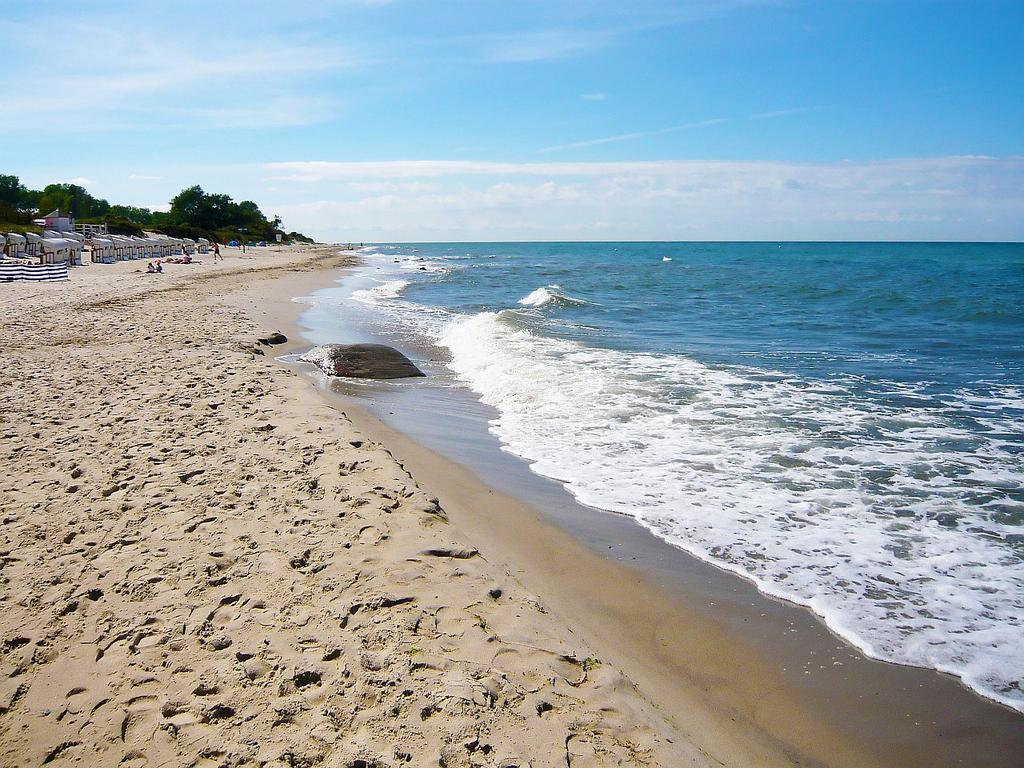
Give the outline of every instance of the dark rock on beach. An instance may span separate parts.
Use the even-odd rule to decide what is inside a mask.
[[[288,339],[285,335],[279,332],[275,332],[267,336],[259,338],[258,342],[266,346],[277,345],[286,343]]]
[[[390,379],[412,377],[421,377],[425,375],[407,357],[397,350],[386,345],[370,344],[355,344],[349,345],[333,344],[314,348],[301,359],[315,364],[328,375],[335,376],[361,378]]]

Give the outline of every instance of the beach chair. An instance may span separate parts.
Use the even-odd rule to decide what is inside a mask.
[[[42,263],[42,236],[36,233],[26,233],[25,236],[26,241],[25,252],[28,257],[40,259],[40,263]]]
[[[82,255],[85,248],[85,241],[74,238],[65,238],[68,245],[68,263],[72,265],[82,265]]]
[[[71,251],[71,243],[74,241],[63,238],[53,237],[43,237],[40,242],[41,248],[41,263],[46,264],[53,264],[66,263],[72,258]]]
[[[26,258],[26,237],[18,233],[9,233],[6,235],[5,252],[9,257],[18,258]]]
[[[89,241],[90,253],[91,261],[95,263],[111,263],[116,260],[114,243],[111,239],[93,236]]]

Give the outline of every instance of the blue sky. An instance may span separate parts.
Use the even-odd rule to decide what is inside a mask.
[[[313,3],[83,0],[70,2],[0,0],[0,32],[5,42],[0,83],[0,171],[18,174],[30,185],[75,180],[109,200],[162,208],[177,190],[192,183],[255,201],[293,227],[331,240],[567,239],[1024,239],[1024,2],[929,0],[705,0],[563,1],[325,0]]]

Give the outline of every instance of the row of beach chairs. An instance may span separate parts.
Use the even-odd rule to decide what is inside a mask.
[[[207,239],[174,238],[156,234],[143,237],[130,237],[110,234],[86,236],[75,232],[59,232],[46,230],[42,234],[32,233],[20,234],[16,233],[0,234],[0,245],[4,258],[26,260],[30,263],[45,264],[67,263],[71,265],[81,265],[85,252],[92,263],[111,263],[117,261],[137,259],[169,258],[182,255],[207,254],[211,248]]]

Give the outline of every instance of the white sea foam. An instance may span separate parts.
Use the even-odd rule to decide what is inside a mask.
[[[562,480],[582,502],[635,517],[656,534],[690,552],[757,581],[762,591],[810,606],[836,632],[875,657],[952,672],[983,693],[1024,712],[1024,562],[1000,537],[1020,529],[998,523],[999,511],[1021,512],[1023,505],[1007,499],[991,500],[991,488],[1022,489],[1022,463],[1004,442],[957,425],[957,401],[944,408],[914,406],[914,389],[892,382],[891,392],[909,399],[897,408],[853,396],[852,382],[814,382],[752,368],[715,368],[684,357],[617,352],[535,335],[491,312],[454,320],[435,331],[439,341],[451,351],[453,371],[499,412],[491,428],[510,450],[530,460],[538,473]],[[984,409],[1010,408],[1021,393],[994,391],[985,397],[962,394]],[[519,303],[544,305],[544,288]],[[971,450],[944,450],[951,443],[970,444]]]
[[[444,273],[450,271],[451,266],[442,262],[412,255],[389,255],[393,265],[397,265],[398,269],[407,272],[415,272]]]
[[[352,299],[365,303],[374,304],[391,299],[397,298],[409,285],[409,281],[403,280],[389,280],[371,288],[357,290],[352,293]]]

